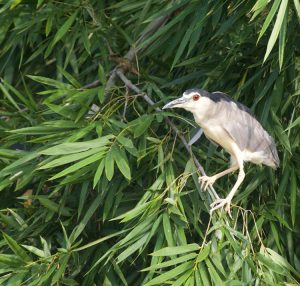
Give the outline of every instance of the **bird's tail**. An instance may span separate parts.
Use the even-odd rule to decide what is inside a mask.
[[[280,164],[280,160],[277,151],[276,146],[274,142],[271,142],[273,143],[269,146],[270,148],[269,158],[265,161],[265,164],[271,167],[276,170],[279,166]]]

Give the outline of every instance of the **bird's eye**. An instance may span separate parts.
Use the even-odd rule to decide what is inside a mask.
[[[199,94],[194,94],[196,95],[192,95],[194,96],[192,97],[194,101],[195,101],[199,100],[200,96]]]

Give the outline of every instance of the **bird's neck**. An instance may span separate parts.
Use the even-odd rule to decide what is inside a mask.
[[[201,127],[205,127],[207,119],[207,117],[205,113],[193,112],[194,118],[196,123]]]

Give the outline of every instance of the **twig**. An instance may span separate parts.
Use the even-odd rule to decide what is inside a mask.
[[[136,46],[137,46],[142,42],[143,42],[145,38],[152,34],[156,31],[167,22],[170,16],[171,15],[167,15],[158,18],[149,24],[138,40],[137,39]],[[119,71],[123,73],[124,71],[122,67],[116,66],[113,70],[107,82],[105,90],[105,97],[107,97],[107,93],[109,89],[115,85],[115,83],[117,76],[117,72]],[[123,58],[127,59],[131,63],[134,59],[136,54],[142,50],[144,50],[148,48],[152,43],[153,42],[149,42],[149,44],[147,45],[142,49],[137,48],[133,45]]]
[[[148,25],[144,31],[136,42],[135,46],[132,46],[126,54],[125,53],[124,59],[128,60],[130,64],[134,59],[137,53],[143,51],[149,47],[152,43],[153,42],[150,42],[142,48],[137,47],[145,40],[145,38],[153,34],[154,33],[162,26],[168,21],[171,16],[171,14],[163,16],[162,16],[156,19]],[[123,67],[118,65],[111,71],[110,76],[106,83],[104,101],[105,101],[108,95],[108,91],[114,86],[117,78],[117,72],[120,71],[123,73],[125,72]],[[81,89],[87,89],[96,87],[100,85],[102,81],[98,80],[96,80],[83,86]]]
[[[90,89],[96,87],[97,87],[101,84],[100,80],[96,80],[92,82],[85,85],[80,88],[81,90],[86,89]]]
[[[187,141],[180,131],[179,130],[169,118],[165,117],[164,119],[166,122],[172,129],[180,139],[186,149],[190,154],[194,160],[195,164],[202,175],[204,176],[206,175],[204,170],[202,166],[193,153],[191,149],[191,146],[189,146]],[[128,88],[139,94],[143,94],[142,98],[150,105],[152,106],[155,104],[153,100],[144,92],[143,92],[135,85],[124,75],[122,71],[118,70],[117,69],[116,73],[118,76],[124,83]],[[208,191],[211,198],[214,200],[219,198],[213,187],[210,187]],[[156,112],[162,112],[162,111],[159,107],[155,107]]]

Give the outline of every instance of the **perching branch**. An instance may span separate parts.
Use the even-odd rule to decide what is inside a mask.
[[[146,39],[145,38],[154,33],[162,26],[167,22],[170,16],[171,15],[165,15],[167,16],[163,16],[156,19],[148,25],[138,40],[137,39],[136,46],[137,46],[142,42]],[[119,66],[116,66],[111,73],[111,74],[107,82],[105,90],[106,92],[115,85],[115,83],[117,76],[117,72],[119,71],[123,73],[124,72],[124,68]],[[130,64],[134,59],[138,52],[139,52],[148,48],[152,43],[153,42],[148,42],[150,43],[141,49],[132,46],[129,51],[125,54],[124,59],[128,60]]]
[[[147,38],[147,37],[152,35],[153,34],[168,21],[172,14],[171,12],[170,14],[163,16],[160,17],[156,19],[147,26],[144,31],[136,42],[135,46],[132,46],[126,54],[125,53],[124,59],[128,61],[129,65],[133,61],[137,54],[142,51],[147,49],[154,42],[150,42],[142,48],[137,47]],[[105,101],[108,95],[108,92],[115,84],[117,77],[117,71],[119,71],[125,74],[125,70],[123,66],[118,65],[111,71],[110,76],[106,83],[105,90]],[[102,84],[100,80],[96,80],[83,86],[82,87],[81,89],[87,89],[96,87]],[[99,107],[93,103],[92,110],[94,112],[100,109],[99,108]]]
[[[180,139],[187,151],[189,152],[193,159],[200,173],[204,176],[206,175],[204,170],[202,166],[193,153],[190,146],[185,138],[173,122],[167,117],[163,118],[166,122]],[[116,73],[126,86],[126,87],[139,94],[143,94],[142,97],[148,104],[152,106],[155,104],[151,98],[144,92],[143,92],[135,85],[124,75],[122,71],[118,70],[117,69]],[[212,186],[208,190],[209,194],[213,201],[219,198],[219,197]],[[159,107],[155,107],[156,112],[162,112],[162,111]]]

